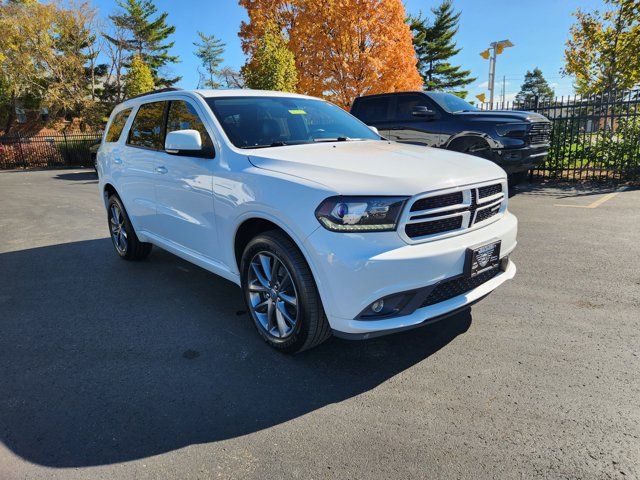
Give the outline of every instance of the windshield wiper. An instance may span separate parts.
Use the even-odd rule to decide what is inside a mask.
[[[364,139],[360,138],[352,138],[344,136],[339,136],[341,137],[325,138],[317,138],[312,140],[315,142],[337,142],[356,141],[361,141]]]
[[[283,141],[275,141],[271,144],[259,145],[255,145],[251,146],[251,145],[239,147],[239,148],[244,149],[257,149],[274,147],[278,147],[304,144],[310,142],[302,141],[285,142]]]

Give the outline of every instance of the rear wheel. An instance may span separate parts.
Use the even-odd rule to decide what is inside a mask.
[[[135,232],[130,220],[122,203],[117,195],[114,194],[109,197],[107,210],[109,229],[112,242],[117,254],[122,258],[126,260],[141,260],[147,257],[152,249],[151,243],[140,242]]]
[[[254,238],[246,247],[241,262],[242,286],[247,307],[258,332],[270,346],[287,353],[293,353],[312,348],[330,337],[331,333],[312,274],[307,263],[296,245],[284,234],[278,231],[268,231]]]

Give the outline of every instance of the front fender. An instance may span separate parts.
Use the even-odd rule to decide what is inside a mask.
[[[481,139],[487,142],[490,148],[495,149],[502,148],[503,146],[501,143],[488,134],[484,132],[474,131],[463,131],[457,133],[449,138],[443,147],[443,148],[450,149],[451,144],[462,139],[466,139],[470,138]]]

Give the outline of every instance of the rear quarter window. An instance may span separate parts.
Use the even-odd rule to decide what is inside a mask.
[[[117,142],[121,135],[132,109],[130,108],[121,111],[116,114],[113,119],[107,132],[105,139],[106,142]]]

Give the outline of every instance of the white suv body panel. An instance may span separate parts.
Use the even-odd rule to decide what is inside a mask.
[[[150,242],[240,285],[235,245],[236,232],[244,221],[255,218],[271,221],[287,233],[301,250],[313,273],[330,325],[334,331],[362,335],[410,326],[473,302],[513,276],[516,268],[510,261],[507,270],[466,295],[415,311],[412,315],[381,320],[355,320],[356,316],[373,301],[386,295],[429,285],[462,273],[465,252],[468,247],[495,240],[502,240],[501,256],[507,256],[516,246],[517,219],[506,211],[490,224],[472,231],[434,241],[409,245],[398,232],[337,233],[324,229],[315,217],[315,210],[324,199],[336,195],[400,195],[410,197],[422,193],[492,180],[505,181],[507,175],[494,163],[458,153],[416,146],[375,141],[339,142],[260,149],[238,149],[230,141],[202,97],[235,96],[301,96],[276,92],[242,91],[183,91],[154,94],[130,100],[116,107],[105,131],[109,129],[115,113],[132,108],[119,141],[110,143],[104,140],[97,154],[101,193],[108,184],[118,192],[141,241]],[[215,151],[214,159],[189,159],[185,162],[164,152],[126,146],[126,138],[139,106],[145,102],[185,100],[195,107],[212,140]],[[160,166],[168,171],[159,173]]]
[[[438,304],[406,317],[397,317],[386,320],[354,320],[366,307],[378,299],[392,294],[421,288],[463,273],[466,249],[471,246],[489,242],[493,240],[502,240],[501,257],[509,255],[516,246],[517,219],[509,212],[499,220],[485,227],[465,234],[410,246],[399,239],[396,232],[384,232],[368,235],[334,233],[322,228],[313,233],[304,244],[309,251],[308,257],[314,260],[316,280],[322,293],[326,312],[333,328],[344,333],[370,333],[381,329],[400,328],[415,324],[472,302],[478,298],[471,292],[463,298]],[[510,261],[510,269],[500,274],[485,285],[492,286],[484,295],[515,275],[515,265]]]

